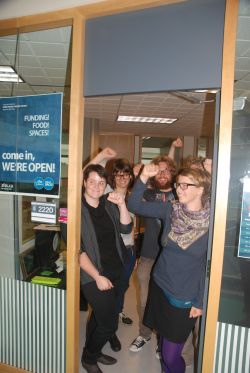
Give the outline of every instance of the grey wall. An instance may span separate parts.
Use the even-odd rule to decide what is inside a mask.
[[[109,16],[88,20],[86,26],[85,75],[85,96],[121,93],[155,91],[221,87],[221,71],[225,0],[191,0],[183,3],[169,5],[146,10]]]

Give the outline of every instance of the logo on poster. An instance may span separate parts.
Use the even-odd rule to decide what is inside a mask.
[[[44,188],[47,190],[52,190],[54,186],[54,180],[52,178],[48,177],[46,179],[45,177],[44,184]]]
[[[34,184],[35,189],[39,190],[43,189],[44,185],[44,181],[42,177],[37,177],[36,179],[35,177]]]

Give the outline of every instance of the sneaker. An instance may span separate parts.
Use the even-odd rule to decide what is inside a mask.
[[[119,319],[123,324],[130,325],[133,323],[133,320],[128,317],[122,312],[120,313],[119,314]]]
[[[161,351],[159,345],[157,345],[155,355],[157,359],[161,359]]]
[[[129,348],[129,350],[133,352],[137,352],[141,350],[142,350],[143,346],[150,341],[151,337],[147,338],[143,338],[142,336],[138,336],[132,343]]]

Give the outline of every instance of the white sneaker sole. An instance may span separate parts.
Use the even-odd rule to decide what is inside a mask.
[[[150,342],[151,339],[148,340],[144,342],[146,343],[142,346],[138,348],[135,346],[131,345],[129,348],[130,351],[133,352],[137,352],[141,351],[146,344]]]

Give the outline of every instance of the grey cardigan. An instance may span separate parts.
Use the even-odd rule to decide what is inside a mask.
[[[93,264],[96,267],[101,275],[103,270],[101,263],[100,250],[97,239],[95,231],[90,214],[86,206],[82,202],[81,219],[81,253],[84,252],[86,253]],[[121,237],[120,233],[129,234],[132,230],[132,222],[126,225],[120,223],[120,215],[118,207],[113,203],[109,202],[105,196],[100,198],[105,198],[105,208],[111,219],[114,225],[115,232],[116,246],[118,253],[123,264],[126,260],[126,248]],[[81,280],[81,284],[85,284],[95,280],[81,269],[80,276]]]

